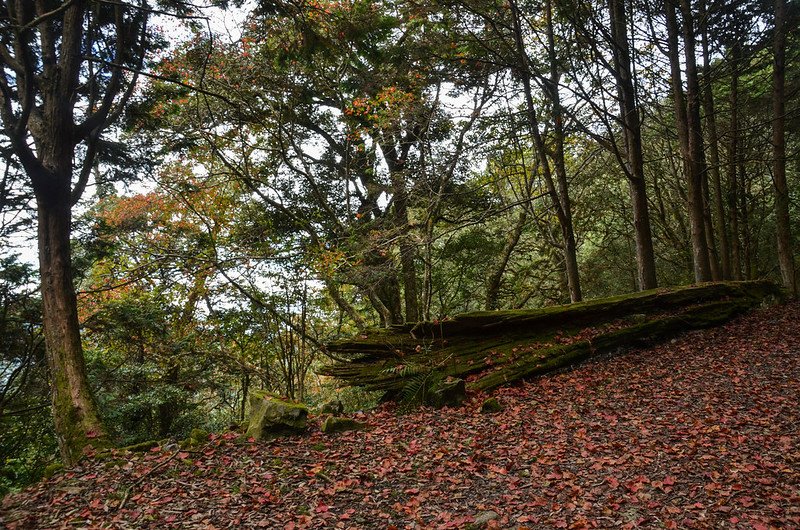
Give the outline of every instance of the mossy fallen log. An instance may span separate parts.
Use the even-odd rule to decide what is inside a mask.
[[[338,378],[346,385],[386,391],[389,396],[402,396],[408,385],[450,377],[465,378],[470,390],[488,390],[577,363],[594,355],[626,347],[641,341],[659,339],[685,331],[718,325],[768,299],[780,297],[780,289],[770,281],[725,282],[669,289],[660,289],[544,309],[464,313],[440,322],[424,322],[366,331],[357,337],[328,344],[328,350],[344,360],[325,367],[319,373]]]

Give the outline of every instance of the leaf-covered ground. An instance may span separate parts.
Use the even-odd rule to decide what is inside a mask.
[[[315,429],[309,436],[265,444],[237,443],[232,436],[217,436],[209,445],[194,452],[158,450],[142,455],[84,465],[3,500],[0,522],[10,528],[466,528],[478,520],[489,528],[800,528],[800,303],[756,311],[719,328],[690,333],[656,347],[634,351],[494,393],[506,410],[489,416],[478,412],[483,396],[475,396],[464,408],[399,414],[389,407],[359,417],[373,426],[372,430],[327,436]]]

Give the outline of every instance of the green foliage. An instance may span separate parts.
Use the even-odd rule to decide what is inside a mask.
[[[337,398],[343,405],[344,412],[351,412],[371,410],[377,406],[381,399],[383,392],[375,391],[369,391],[362,388],[349,386],[345,387],[336,386],[331,383],[321,385],[314,393],[309,394],[307,402],[311,407],[316,408],[322,404]]]
[[[390,396],[407,409],[428,402],[432,394],[444,380],[445,376],[441,370],[442,365],[446,364],[447,359],[433,363],[422,361],[411,361],[407,359],[404,363],[383,369],[380,373],[391,375],[403,380],[404,384],[398,394]],[[427,351],[424,347],[422,351]]]
[[[4,414],[0,419],[0,436],[3,440],[0,444],[0,495],[18,489],[38,480],[43,476],[46,466],[52,463],[59,451],[53,429],[49,407],[45,405],[35,411],[29,411],[23,414]]]
[[[46,364],[41,333],[40,299],[32,286],[35,277],[32,267],[19,261],[14,257],[0,258],[0,494],[33,482],[41,477],[45,466],[55,458],[57,447],[50,411]]]

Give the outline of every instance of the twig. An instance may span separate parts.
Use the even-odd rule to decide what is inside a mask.
[[[335,481],[327,475],[320,471],[321,472],[316,473],[315,476],[323,479],[329,483],[335,483]]]

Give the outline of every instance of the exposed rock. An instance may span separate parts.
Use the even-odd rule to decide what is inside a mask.
[[[329,434],[355,430],[360,430],[366,428],[368,425],[346,417],[329,416],[326,419],[321,428],[322,432]]]
[[[287,435],[302,433],[306,429],[308,410],[305,405],[290,402],[263,391],[256,391],[251,394],[249,402],[250,407],[249,422],[246,436],[259,440],[268,440]]]
[[[486,311],[461,314],[441,321],[412,323],[364,331],[354,338],[328,343],[327,349],[343,358],[319,371],[323,374],[336,377],[347,384],[385,393],[383,399],[401,399],[413,385],[419,385],[415,375],[424,372],[468,380],[469,391],[487,391],[524,379],[572,366],[589,358],[656,340],[667,340],[679,333],[718,325],[754,307],[780,296],[780,288],[768,281],[749,282],[722,282],[666,289],[658,289],[572,304],[531,310]],[[445,405],[429,391],[425,402],[437,406]],[[412,372],[397,368],[412,365],[421,368]]]
[[[466,388],[464,379],[452,378],[448,378],[435,385],[429,392],[426,397],[426,403],[437,408],[441,408],[445,406],[452,407],[460,406],[466,398]]]
[[[476,516],[474,522],[469,527],[473,529],[477,529],[485,527],[489,522],[495,520],[500,516],[495,512],[490,510],[482,512]]]
[[[198,428],[194,428],[191,432],[189,437],[190,439],[200,443],[208,442],[210,436],[208,432],[202,429]]]
[[[481,412],[490,414],[491,413],[496,413],[502,411],[504,408],[500,402],[496,398],[492,397],[485,400],[481,406]]]
[[[192,448],[200,446],[204,444],[208,441],[210,436],[208,432],[204,430],[199,428],[194,428],[187,439],[183,440],[179,443],[180,448],[183,449]]]
[[[340,399],[335,399],[327,402],[323,404],[320,410],[320,414],[326,414],[341,415],[344,411],[344,406]]]

